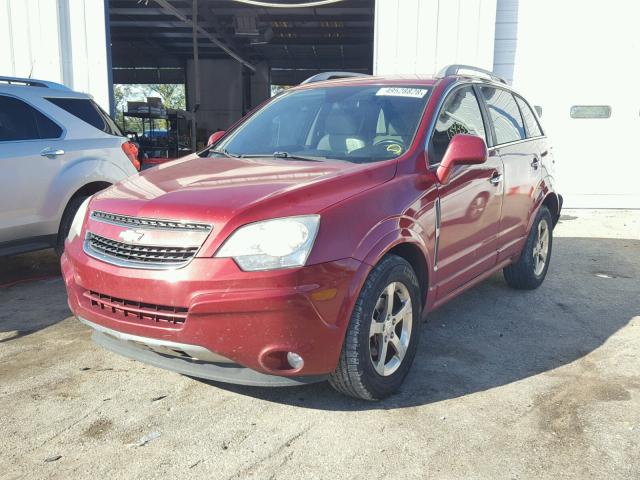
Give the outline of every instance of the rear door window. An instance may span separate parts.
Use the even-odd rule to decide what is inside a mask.
[[[512,94],[508,91],[491,87],[482,87],[481,90],[487,106],[494,127],[496,138],[496,142],[498,145],[525,139],[526,137],[523,120],[521,116],[520,111]]]
[[[527,103],[520,97],[517,96],[515,97],[523,117],[527,133],[527,138],[542,136],[543,134],[539,124],[533,112]]]
[[[52,139],[59,138],[62,134],[62,130],[59,126],[36,109],[23,101],[13,97],[0,95],[0,141],[13,141],[43,139]]]
[[[113,120],[91,99],[71,98],[47,98],[47,100],[71,114],[105,133],[116,136],[122,136],[122,133]]]
[[[486,135],[485,128],[479,104],[472,86],[459,88],[452,93],[447,98],[439,114],[431,142],[429,154],[429,161],[431,165],[440,163],[449,144],[454,135],[459,134],[468,134],[478,136],[482,138],[486,141]]]

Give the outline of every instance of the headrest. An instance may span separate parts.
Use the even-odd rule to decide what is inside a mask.
[[[325,129],[327,134],[334,135],[354,135],[358,133],[358,121],[349,113],[342,110],[332,110],[328,115],[326,119]]]

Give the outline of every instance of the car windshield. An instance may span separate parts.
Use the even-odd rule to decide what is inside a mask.
[[[222,152],[234,156],[273,156],[286,160],[316,160],[335,159],[358,163],[374,162],[397,157],[409,149],[414,137],[430,92],[430,87],[405,85],[407,86],[348,86],[317,88],[291,91],[283,94],[257,112],[241,125],[211,151],[209,155],[216,155]]]

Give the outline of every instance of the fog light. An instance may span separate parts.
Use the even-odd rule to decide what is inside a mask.
[[[287,355],[287,360],[289,364],[292,368],[296,370],[301,369],[304,365],[304,361],[302,357],[296,353],[292,352],[288,352]]]

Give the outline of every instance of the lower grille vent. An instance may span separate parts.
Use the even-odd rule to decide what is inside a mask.
[[[159,322],[169,322],[175,324],[183,324],[186,320],[188,309],[184,307],[172,307],[140,302],[118,298],[92,291],[87,291],[82,295],[89,300],[92,307],[99,310],[111,312],[124,318],[144,320]]]

